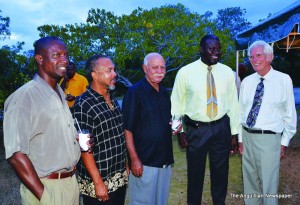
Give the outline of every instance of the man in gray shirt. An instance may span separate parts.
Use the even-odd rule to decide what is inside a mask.
[[[77,134],[72,117],[67,104],[62,90],[57,83],[63,76],[66,71],[68,63],[68,53],[65,45],[62,40],[56,37],[46,37],[38,40],[35,44],[35,58],[38,69],[34,79],[24,85],[8,97],[5,103],[4,124],[4,141],[7,161],[13,168],[21,181],[20,193],[21,191],[22,204],[47,204],[51,205],[72,204],[79,204],[79,191],[77,182],[74,172],[74,167],[78,161],[80,156],[80,149],[76,139]]]

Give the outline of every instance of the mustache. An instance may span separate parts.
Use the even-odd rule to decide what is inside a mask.
[[[164,74],[155,74],[152,76],[159,77],[164,77]]]

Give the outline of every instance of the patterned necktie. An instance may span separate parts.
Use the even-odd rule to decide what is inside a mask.
[[[208,67],[207,78],[207,112],[206,112],[208,117],[211,119],[214,119],[217,114],[218,111],[217,104],[216,89],[213,76],[211,72],[212,67],[210,66]]]
[[[256,121],[259,111],[261,105],[264,92],[264,86],[263,82],[264,78],[260,78],[261,80],[261,81],[257,86],[253,102],[253,104],[250,111],[248,115],[247,121],[246,122],[249,127],[253,127],[255,125]]]

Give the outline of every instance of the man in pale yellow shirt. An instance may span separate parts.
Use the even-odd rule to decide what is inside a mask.
[[[231,68],[219,62],[221,58],[221,44],[218,37],[211,35],[206,35],[201,39],[200,46],[200,50],[201,58],[185,66],[178,71],[174,85],[171,98],[172,107],[171,112],[175,119],[179,117],[184,117],[184,121],[187,128],[187,148],[186,152],[187,156],[188,174],[188,178],[187,201],[189,205],[201,204],[207,154],[209,154],[211,182],[211,192],[214,205],[225,205],[228,181],[229,157],[231,146],[233,151],[237,151],[237,136],[239,124],[238,121],[238,101],[234,75]],[[174,135],[182,128],[179,125],[179,129],[174,131]]]
[[[88,82],[86,78],[83,76],[75,72],[75,66],[73,62],[70,62],[68,68],[67,66],[67,71],[63,78],[60,82],[60,85],[61,87],[64,91],[69,108],[70,107],[72,107],[74,105],[76,97],[81,95],[84,91],[85,92],[87,85],[88,87]]]

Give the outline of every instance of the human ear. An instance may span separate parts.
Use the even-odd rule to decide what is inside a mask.
[[[142,65],[144,73],[148,73],[147,72],[146,69],[147,71],[147,66],[144,64]]]
[[[43,63],[43,59],[42,55],[38,54],[36,54],[35,57],[34,57],[37,63],[37,64],[41,65]]]

